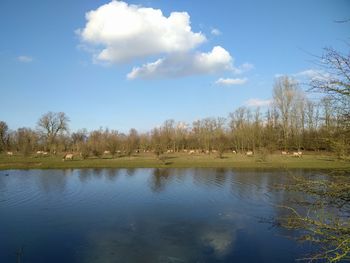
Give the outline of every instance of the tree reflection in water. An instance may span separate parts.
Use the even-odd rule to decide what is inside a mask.
[[[271,218],[281,214],[274,204],[288,201],[293,195],[287,191],[270,191],[276,183],[284,183],[288,174],[282,171],[264,171],[224,169],[100,169],[11,171],[9,176],[0,177],[0,223],[2,231],[0,240],[0,258],[0,262],[15,262],[13,251],[24,245],[24,258],[30,262],[137,262],[292,262],[308,249],[280,236],[284,230],[270,227],[259,223],[260,217]],[[300,176],[307,176],[308,172],[300,172]]]

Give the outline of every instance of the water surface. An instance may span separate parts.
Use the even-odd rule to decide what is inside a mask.
[[[286,237],[294,234],[265,222],[268,219],[281,215],[283,211],[274,205],[287,202],[292,194],[274,189],[275,183],[283,183],[290,174],[282,171],[246,171],[223,169],[85,169],[81,170],[20,170],[0,172],[0,262],[75,262],[229,262],[294,262],[312,249],[306,245],[301,245]],[[307,176],[315,172],[296,171],[297,176]]]

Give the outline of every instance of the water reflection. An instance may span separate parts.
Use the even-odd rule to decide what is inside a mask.
[[[69,170],[57,171],[59,170],[53,170],[48,173],[47,172],[47,171],[42,170],[38,170],[37,172],[38,176],[36,177],[36,181],[38,184],[38,188],[48,194],[53,192],[64,193],[67,182],[67,176],[70,176],[72,172]]]
[[[259,218],[268,218],[278,215],[282,212],[274,204],[286,202],[294,194],[281,191],[273,191],[274,185],[285,181],[289,174],[282,171],[275,172],[263,171],[242,171],[231,169],[84,169],[80,170],[44,170],[10,171],[8,176],[0,176],[0,262],[15,262],[15,251],[24,244],[26,262],[217,262],[293,262],[306,249],[281,236],[281,231],[259,223]],[[308,176],[307,172],[299,171],[297,176]]]
[[[110,181],[113,182],[117,181],[118,177],[122,174],[130,176],[134,173],[133,169],[122,170],[120,169],[111,168],[109,169],[86,169],[76,170],[74,174],[78,174],[79,180],[83,183],[87,183],[91,180],[101,179],[105,179]]]
[[[130,168],[126,169],[126,174],[129,176],[133,176],[135,173],[137,169],[135,168]]]
[[[222,222],[214,225],[210,225],[203,222],[184,221],[175,223],[155,219],[151,221],[142,221],[130,223],[113,230],[92,232],[89,236],[89,244],[83,256],[85,262],[189,262],[208,262],[212,260],[224,260],[231,256],[236,240],[236,232],[238,228],[231,224],[221,224]]]
[[[120,170],[118,169],[114,169],[110,168],[112,169],[106,169],[106,177],[111,181],[116,181],[120,173]]]
[[[229,177],[233,174],[228,170],[226,170],[222,168],[219,168],[215,169],[204,169],[206,170],[200,169],[195,169],[194,172],[193,177],[195,184],[209,186],[211,187],[216,186],[220,188],[224,185],[227,180],[227,177]]]
[[[170,179],[169,174],[170,176],[170,172],[168,169],[164,169],[156,168],[152,171],[152,175],[150,178],[150,182],[149,184],[152,191],[157,193],[162,191],[165,189],[166,185],[170,183]]]

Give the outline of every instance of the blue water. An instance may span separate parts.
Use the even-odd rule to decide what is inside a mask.
[[[272,225],[265,221],[283,214],[283,210],[275,205],[287,202],[293,193],[275,190],[275,184],[283,183],[291,174],[281,171],[245,171],[225,169],[84,169],[82,170],[20,170],[0,171],[0,262],[28,262],[32,263],[49,262],[183,262],[292,262],[310,252],[311,247],[306,244],[302,245],[290,238],[294,233]],[[307,176],[310,172],[297,171],[297,176]]]

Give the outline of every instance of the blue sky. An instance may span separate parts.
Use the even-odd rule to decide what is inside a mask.
[[[6,121],[12,130],[25,126],[34,128],[39,117],[47,111],[64,111],[70,118],[72,131],[80,128],[95,129],[102,127],[126,131],[133,127],[144,131],[162,123],[166,118],[190,123],[200,117],[225,116],[239,106],[246,105],[253,99],[263,102],[270,99],[273,82],[276,74],[287,74],[299,76],[304,72],[315,68],[313,55],[321,55],[323,47],[330,46],[340,50],[347,50],[344,41],[349,41],[350,23],[335,23],[336,20],[349,19],[350,1],[331,0],[297,1],[198,1],[179,0],[175,1],[150,0],[146,1],[125,1],[125,12],[145,7],[162,10],[161,19],[168,19],[172,12],[187,12],[190,21],[191,31],[186,33],[186,25],[176,24],[169,34],[181,42],[163,42],[162,25],[142,24],[138,36],[144,36],[144,43],[132,35],[121,41],[111,27],[112,40],[107,36],[101,37],[94,25],[111,18],[118,23],[114,30],[127,30],[134,24],[114,15],[119,5],[112,6],[109,1],[65,0],[61,1],[45,0],[21,1],[1,0],[0,7],[2,14],[0,18],[0,87],[2,99],[0,105],[0,120]],[[231,58],[224,62],[215,60],[212,64],[204,65],[199,58],[210,54],[215,46],[219,46],[222,52],[217,54],[220,59]],[[96,59],[103,49],[108,47],[119,54],[129,54],[125,59],[108,55],[106,59]],[[100,16],[87,20],[85,14],[93,9]],[[227,85],[215,84],[220,78],[234,80]],[[163,49],[148,51],[148,40],[151,48],[161,42]],[[127,77],[134,67],[141,70],[132,78]],[[150,64],[163,59],[154,72]],[[105,18],[101,6],[110,11],[110,18]],[[89,20],[94,31],[89,30]],[[152,31],[151,39],[146,39]],[[172,73],[180,68],[180,72]]]

